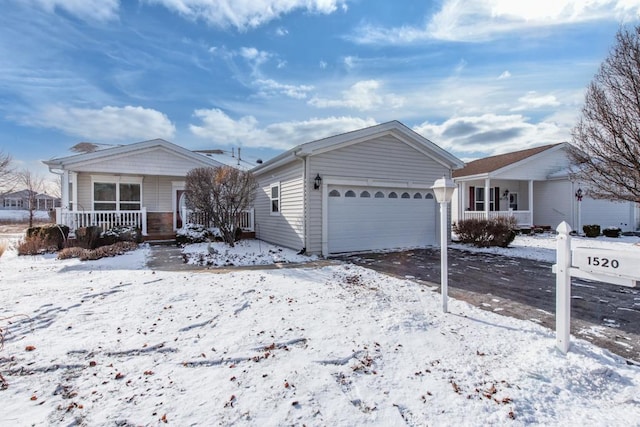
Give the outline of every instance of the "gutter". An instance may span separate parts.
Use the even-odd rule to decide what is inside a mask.
[[[293,152],[293,156],[297,159],[303,162],[303,167],[303,247],[300,252],[305,253],[308,246],[307,242],[307,238],[308,210],[308,168],[307,155],[303,154],[302,156],[298,155],[299,150]]]

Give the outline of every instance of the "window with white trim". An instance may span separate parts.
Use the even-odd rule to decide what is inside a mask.
[[[141,210],[142,202],[142,178],[134,177],[102,176],[92,176],[92,188],[93,210],[100,211],[122,211]]]
[[[270,209],[271,215],[280,215],[280,182],[270,185]]]

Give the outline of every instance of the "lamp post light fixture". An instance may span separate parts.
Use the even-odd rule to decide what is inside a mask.
[[[444,313],[448,312],[448,271],[447,248],[448,237],[447,204],[451,201],[453,193],[456,188],[455,183],[449,178],[443,177],[435,181],[432,187],[436,200],[440,205],[440,223],[441,227],[440,231],[441,245],[441,287],[442,307]]]
[[[317,190],[320,188],[321,183],[322,179],[320,175],[319,176],[319,172],[314,179],[314,189]]]

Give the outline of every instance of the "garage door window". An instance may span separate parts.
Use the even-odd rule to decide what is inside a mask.
[[[375,193],[374,197],[377,198],[383,198],[385,197],[383,192],[379,191]]]
[[[280,183],[270,185],[270,195],[271,207],[270,209],[271,215],[280,215]]]
[[[340,197],[340,193],[339,191],[334,189],[335,190],[333,190],[329,193],[329,197]]]
[[[427,195],[426,193],[425,199],[430,200],[432,200],[434,198],[433,194],[429,193]]]
[[[367,191],[362,191],[360,195],[361,198],[370,198],[370,193]]]
[[[415,193],[413,197],[415,199],[422,199],[422,197],[421,193]]]
[[[354,191],[350,190],[349,190],[345,193],[345,197],[356,197],[356,195]]]
[[[411,197],[409,193],[405,192],[401,195],[402,200],[403,199],[410,199]]]
[[[393,192],[390,192],[388,196],[388,198],[398,198],[397,193]]]

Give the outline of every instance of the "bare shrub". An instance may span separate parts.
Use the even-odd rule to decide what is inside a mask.
[[[121,242],[117,242],[111,245],[103,246],[93,249],[87,249],[79,247],[74,247],[66,248],[58,252],[58,259],[63,259],[78,258],[82,261],[100,259],[106,257],[111,257],[123,254],[127,252],[138,248],[138,244],[130,241],[123,241]]]
[[[257,182],[250,171],[242,171],[229,166],[222,166],[217,168],[197,168],[189,171],[186,177],[185,189],[187,196],[187,207],[201,214],[211,222],[214,227],[218,228],[224,241],[232,247],[236,239],[236,231],[239,225],[239,215],[252,204],[257,186]],[[202,224],[208,227],[212,224]]]
[[[506,247],[514,240],[516,235],[517,225],[515,218],[509,217],[500,217],[488,220],[484,219],[475,219],[463,220],[453,224],[452,228],[462,243],[472,244],[478,247],[489,247],[493,246]]]

